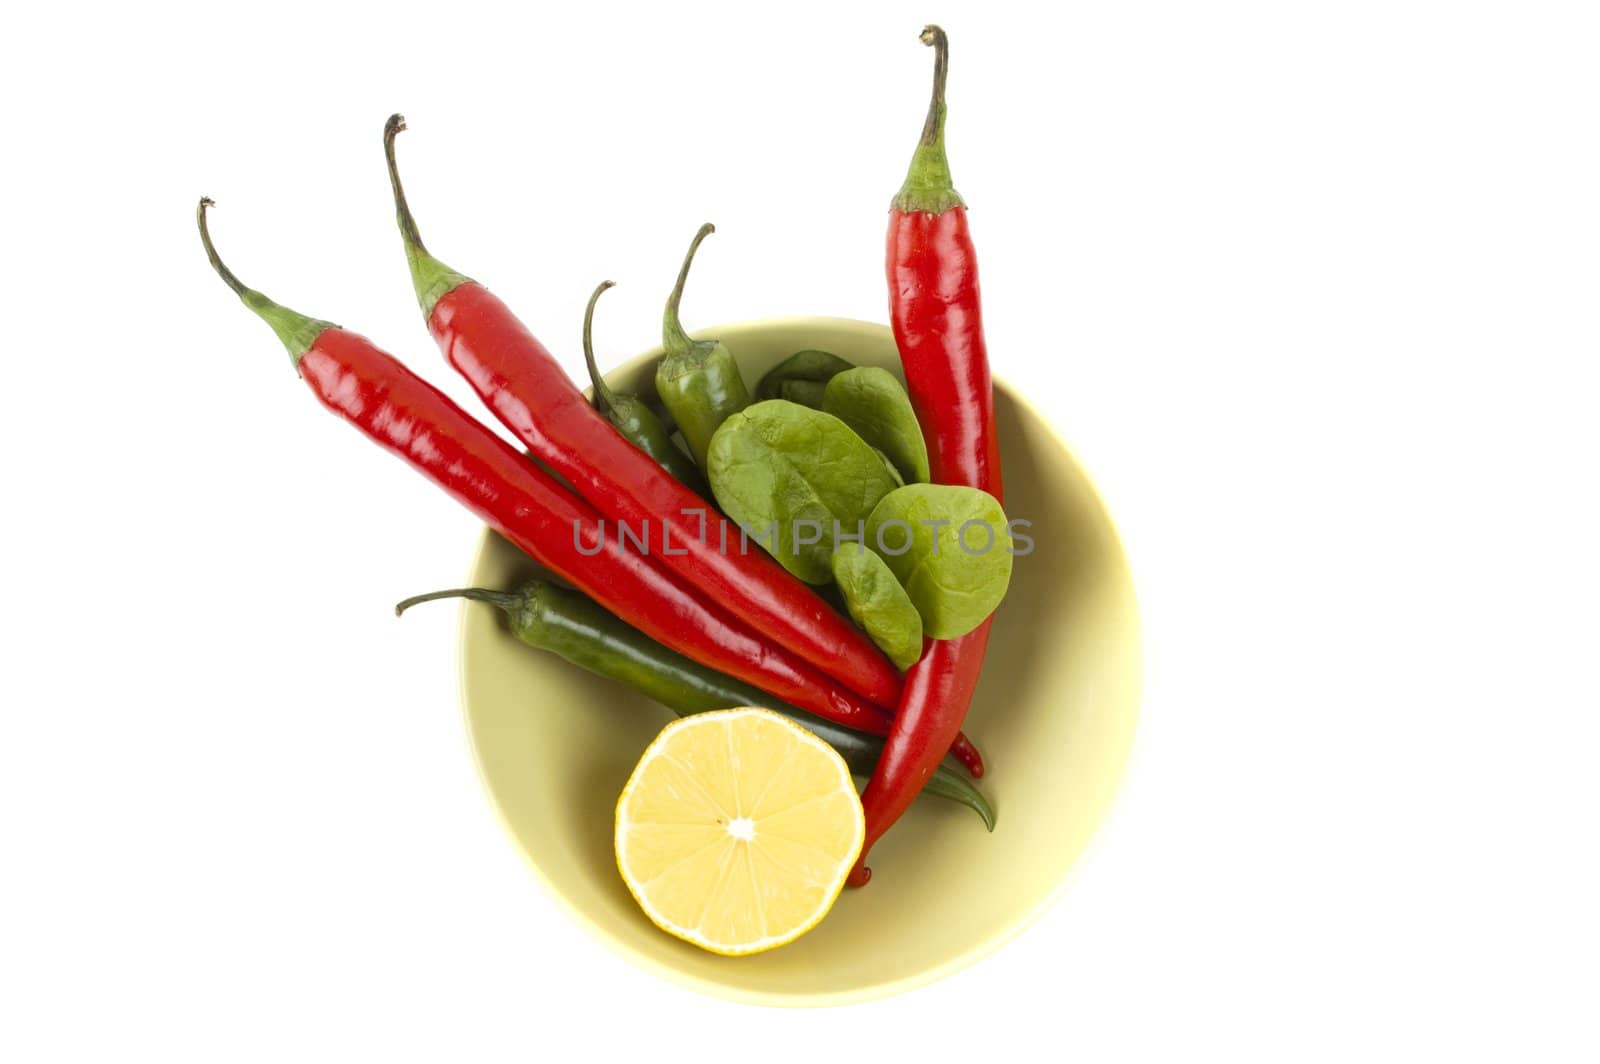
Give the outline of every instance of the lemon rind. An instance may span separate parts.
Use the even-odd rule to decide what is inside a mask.
[[[793,942],[816,927],[836,903],[865,841],[864,813],[858,801],[853,807],[855,838],[848,857],[835,868],[835,883],[825,902],[808,921],[789,931],[748,943],[730,944],[713,940],[693,929],[681,927],[661,915],[634,885],[635,878],[626,869],[621,842],[631,824],[624,810],[636,787],[641,767],[653,758],[678,730],[717,719],[726,720],[747,716],[764,716],[791,730],[803,742],[825,753],[838,770],[845,789],[855,795],[855,784],[847,765],[837,751],[813,733],[768,708],[750,706],[704,712],[670,722],[645,749],[619,796],[616,806],[614,836],[614,855],[620,878],[643,912],[658,928],[684,941],[721,956],[746,956],[768,951]]]

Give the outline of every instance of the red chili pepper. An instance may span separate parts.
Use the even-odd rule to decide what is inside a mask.
[[[975,251],[968,230],[965,205],[953,187],[944,146],[945,90],[949,48],[943,29],[929,25],[919,39],[935,48],[934,84],[928,116],[906,180],[890,211],[887,258],[891,321],[913,405],[927,441],[933,482],[976,487],[1002,498],[1001,467],[993,413],[992,385],[983,335]],[[926,640],[923,657],[911,668],[884,753],[863,794],[867,839],[849,882],[863,886],[872,874],[865,864],[868,850],[898,819],[918,795],[963,722],[978,680],[993,618],[956,640]]]
[[[300,374],[324,405],[356,426],[373,441],[407,461],[525,553],[655,639],[711,668],[723,671],[827,719],[873,734],[887,733],[888,713],[851,693],[679,585],[649,559],[607,537],[602,549],[591,555],[580,549],[573,528],[598,529],[599,514],[447,397],[362,336],[286,309],[243,285],[220,260],[210,240],[205,211],[210,201],[203,198],[196,215],[210,264],[242,301],[272,326],[289,351]]]
[[[677,576],[763,634],[872,701],[888,707],[898,702],[903,678],[868,638],[760,549],[744,550],[740,532],[702,499],[670,477],[598,415],[552,356],[497,296],[443,265],[426,251],[407,204],[395,163],[394,138],[406,125],[397,114],[385,126],[385,148],[399,222],[420,302],[430,330],[447,358],[509,430],[604,515],[637,531],[647,527],[652,550]]]

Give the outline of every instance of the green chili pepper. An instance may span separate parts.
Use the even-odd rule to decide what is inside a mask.
[[[760,706],[774,710],[812,731],[836,749],[857,776],[871,776],[884,747],[884,740],[814,717],[743,683],[705,667],[647,637],[578,592],[536,579],[514,593],[477,588],[444,590],[410,598],[396,605],[397,614],[421,602],[457,597],[488,603],[504,611],[517,638],[530,646],[551,652],[590,672],[620,682],[667,706],[680,716],[738,706]],[[960,803],[974,810],[992,832],[995,816],[987,800],[963,773],[941,764],[929,778],[923,792]]]
[[[644,401],[630,394],[616,392],[607,385],[597,366],[592,340],[592,323],[596,304],[601,294],[615,284],[605,280],[592,294],[585,312],[582,339],[585,357],[592,383],[594,406],[623,436],[660,465],[677,480],[700,495],[709,497],[709,488],[702,474],[687,454],[675,444],[657,416]]]
[[[672,414],[662,405],[658,402],[649,405],[649,410],[656,418],[666,432],[670,435],[676,432],[677,428],[676,421]]]
[[[796,352],[768,371],[758,382],[755,393],[756,400],[784,398],[794,401],[803,401],[785,392],[785,385],[806,382],[824,385],[835,375],[854,368],[853,364],[827,351],[809,349]]]
[[[657,392],[663,404],[671,412],[697,464],[704,470],[710,438],[725,419],[750,404],[750,396],[731,352],[720,341],[690,339],[679,320],[679,308],[686,279],[697,248],[714,229],[709,222],[698,231],[684,259],[674,287],[667,302],[663,319],[663,356],[656,370]]]

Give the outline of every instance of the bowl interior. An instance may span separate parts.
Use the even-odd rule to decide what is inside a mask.
[[[865,889],[846,891],[819,927],[789,946],[751,957],[723,959],[659,932],[641,912],[617,874],[612,847],[614,804],[639,755],[672,714],[662,706],[515,641],[492,608],[467,604],[461,623],[462,688],[466,718],[481,773],[504,822],[549,888],[594,934],[638,964],[709,993],[768,1004],[831,1004],[880,996],[932,980],[985,954],[1018,932],[1057,894],[1104,814],[1120,779],[1134,730],[1139,686],[1139,641],[1132,583],[1117,535],[1093,487],[1044,417],[997,379],[996,409],[1003,455],[1008,517],[1031,520],[1034,551],[1016,559],[1013,582],[997,616],[981,682],[965,728],[986,756],[988,774],[980,784],[998,811],[992,835],[970,809],[925,797],[872,851],[873,880]],[[726,341],[750,382],[797,349],[817,348],[898,372],[897,352],[887,327],[856,321],[805,318],[758,322],[705,331]],[[531,571],[524,555],[487,532],[471,568],[472,585],[508,588]],[[611,384],[637,393],[653,394],[654,351],[607,374]]]

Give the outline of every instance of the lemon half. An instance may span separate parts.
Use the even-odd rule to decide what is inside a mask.
[[[669,724],[645,751],[620,795],[616,813],[615,850],[620,875],[648,917],[664,931],[723,956],[751,954],[789,943],[816,925],[833,905],[864,842],[864,815],[848,768],[838,753],[812,733],[769,710],[750,707],[700,713]]]

